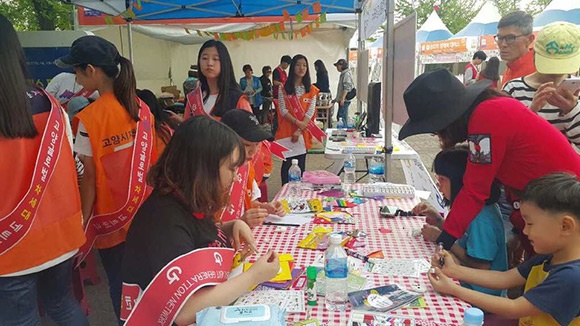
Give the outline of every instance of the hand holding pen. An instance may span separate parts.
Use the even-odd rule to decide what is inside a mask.
[[[430,269],[429,273],[433,274],[436,267],[440,269],[444,274],[450,277],[454,277],[455,274],[459,266],[455,260],[453,254],[443,249],[439,250],[439,245],[437,251],[432,258],[431,261],[432,268]]]

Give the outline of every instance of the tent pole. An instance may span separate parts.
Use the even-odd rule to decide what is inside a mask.
[[[127,24],[128,36],[129,56],[129,60],[133,63],[133,45],[132,26],[132,21],[129,19],[126,20]]]
[[[383,37],[383,69],[382,96],[383,110],[385,126],[384,130],[385,148],[385,180],[390,182],[392,173],[391,169],[392,165],[391,157],[393,149],[392,142],[392,130],[394,102],[393,96],[394,90],[393,88],[394,80],[394,14],[395,0],[383,0],[387,2],[387,25]]]
[[[368,67],[362,67],[361,57],[363,53],[365,46],[364,41],[361,36],[362,20],[362,10],[357,10],[357,42],[357,88],[359,89],[358,93],[360,94],[360,89],[367,86],[363,84],[363,80],[362,69],[368,69]],[[362,113],[362,102],[359,95],[357,97],[357,112]],[[347,59],[350,52],[350,48],[347,54]]]

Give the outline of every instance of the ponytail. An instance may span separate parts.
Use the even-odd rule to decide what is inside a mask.
[[[136,79],[131,61],[126,58],[121,56],[119,60],[121,68],[119,73],[114,82],[114,93],[116,97],[121,103],[134,121],[139,121],[138,112],[139,108],[136,99],[137,98],[136,91]]]
[[[116,66],[106,66],[100,67],[108,77],[114,79],[114,94],[117,99],[127,111],[131,118],[135,121],[139,121],[138,112],[139,109],[137,101],[136,86],[136,81],[132,64],[129,60],[119,55],[119,62],[121,69]]]

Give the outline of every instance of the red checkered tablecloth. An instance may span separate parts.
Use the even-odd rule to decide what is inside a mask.
[[[421,227],[424,223],[424,217],[398,217],[393,219],[381,218],[379,212],[379,205],[393,205],[405,210],[410,210],[418,201],[414,199],[388,199],[386,200],[369,200],[365,203],[347,210],[359,219],[356,225],[334,225],[334,230],[350,231],[356,228],[367,233],[366,246],[361,249],[367,252],[382,250],[386,258],[424,258],[429,261],[436,248],[434,244],[426,242],[420,237],[411,237],[412,230]],[[426,275],[420,278],[396,277],[388,277],[372,273],[364,273],[368,280],[367,287],[371,287],[395,283],[411,289],[418,284],[427,290],[424,295],[427,308],[400,309],[390,312],[394,315],[409,316],[416,318],[419,325],[457,325],[461,323],[463,316],[463,311],[471,305],[455,298],[441,295],[433,290]],[[276,232],[276,226],[266,225],[254,229],[254,235],[259,246],[263,250],[262,255],[269,247],[279,253],[288,253],[292,254],[298,266],[310,266],[322,252],[321,251],[298,248],[297,243],[309,233],[315,225],[310,223],[297,227],[289,227],[285,232]],[[347,325],[351,310],[340,312],[327,311],[324,307],[324,298],[319,298],[317,306],[307,308],[307,312],[288,314],[289,326],[293,322],[315,318],[324,325],[332,326]],[[315,191],[303,190],[298,194],[293,194],[292,197],[313,198],[322,198]],[[276,196],[278,200],[288,197],[288,189],[285,185]],[[379,233],[380,228],[392,229],[391,233]]]

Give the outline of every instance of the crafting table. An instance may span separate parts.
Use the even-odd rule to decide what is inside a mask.
[[[359,219],[356,225],[331,225],[335,231],[347,231],[358,229],[367,233],[366,246],[357,250],[364,253],[382,250],[386,258],[423,258],[429,261],[436,249],[435,244],[427,242],[420,237],[413,237],[411,233],[413,229],[421,227],[425,222],[425,217],[398,217],[390,219],[380,217],[379,210],[380,205],[393,205],[405,210],[410,210],[419,201],[416,199],[389,199],[380,201],[372,200],[347,210]],[[397,277],[389,277],[372,273],[361,273],[368,278],[366,288],[395,283],[411,290],[418,285],[426,289],[424,296],[427,307],[423,308],[403,308],[392,311],[391,315],[410,316],[415,317],[418,325],[457,325],[461,323],[463,316],[463,311],[471,306],[456,298],[440,295],[433,290],[426,275],[419,278]],[[270,247],[279,253],[289,253],[293,255],[297,266],[310,266],[323,251],[298,248],[297,243],[307,235],[314,228],[315,224],[309,223],[298,227],[291,227],[283,232],[276,232],[276,226],[266,225],[254,229],[254,235],[263,255]],[[319,297],[317,306],[307,306],[306,313],[296,313],[288,314],[287,320],[291,326],[293,322],[316,318],[322,325],[333,326],[342,326],[347,325],[350,315],[350,310],[339,312],[327,311],[324,306],[324,297]],[[305,198],[322,198],[316,192],[309,190],[302,190],[299,196]],[[276,196],[278,200],[288,197],[288,188],[286,184]],[[382,228],[391,230],[391,233],[382,233],[378,231]],[[354,189],[360,186],[355,184]]]

